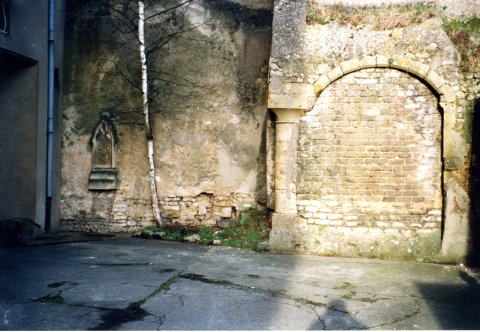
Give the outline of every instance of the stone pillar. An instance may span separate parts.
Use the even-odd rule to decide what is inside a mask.
[[[275,155],[275,212],[283,214],[297,214],[296,197],[296,159],[298,131],[298,124],[299,120],[304,113],[304,109],[275,108],[271,110],[274,111],[277,117],[276,124]]]

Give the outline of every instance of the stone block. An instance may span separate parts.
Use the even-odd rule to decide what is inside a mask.
[[[319,79],[319,80],[315,82],[314,86],[315,92],[317,95],[322,91],[332,82],[327,75],[322,75]]]
[[[283,93],[278,93],[273,91],[269,92],[268,99],[268,108],[273,109],[301,109],[308,110],[311,102],[310,98],[315,97],[315,91],[313,86],[309,84],[297,83],[291,83],[284,89],[289,90]]]
[[[118,173],[116,168],[93,168],[90,174],[88,182],[88,190],[97,190],[101,191],[110,190],[116,190],[118,186],[117,179]]]
[[[444,98],[447,103],[453,103],[456,101],[457,97],[457,96],[456,92],[446,85],[444,85],[440,90]]]
[[[272,214],[272,230],[275,228],[289,229],[293,228],[300,227],[307,225],[307,221],[304,219],[300,217],[295,214],[283,213],[276,213],[276,212]]]
[[[216,225],[221,228],[228,228],[233,227],[234,223],[234,220],[230,219],[221,219],[216,221]]]
[[[368,56],[363,58],[362,58],[359,63],[359,66],[362,68],[372,68],[377,66],[377,60],[375,56]]]
[[[347,74],[356,70],[360,67],[360,61],[357,59],[352,59],[350,60],[344,61],[340,63],[340,66],[342,70],[344,75]]]
[[[411,64],[411,60],[408,58],[404,56],[400,56],[395,58],[394,58],[392,62],[391,63],[391,67],[396,68],[402,69],[404,70],[408,70]]]
[[[426,76],[430,69],[430,66],[425,64],[419,63],[421,62],[416,62],[412,61],[409,65],[409,66],[408,70],[414,74],[420,77],[420,78],[424,78]]]
[[[466,142],[461,134],[451,129],[446,128],[444,134],[444,152],[445,170],[456,170],[462,168],[464,164],[467,151],[466,150]]]
[[[470,241],[470,226],[469,221],[470,199],[467,193],[454,177],[447,180],[445,191],[446,189],[446,195],[445,210],[446,216],[443,239],[440,253],[438,257],[440,259],[447,262],[464,262],[467,257],[469,248],[468,245]]]
[[[435,89],[438,91],[440,91],[440,89],[445,83],[444,79],[437,74],[434,70],[430,69],[426,76],[424,77],[427,82]]]
[[[169,218],[180,218],[180,211],[178,210],[168,210],[166,209],[161,213],[162,217]]]
[[[383,55],[377,55],[376,58],[376,66],[379,67],[389,67],[391,62],[389,58]]]
[[[341,77],[344,75],[342,70],[341,67],[338,66],[326,74],[327,76],[330,80],[332,82]]]
[[[232,214],[232,208],[230,207],[223,207],[221,211],[221,217],[224,218],[231,218]]]

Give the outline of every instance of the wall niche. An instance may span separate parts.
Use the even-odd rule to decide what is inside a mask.
[[[118,173],[115,162],[116,156],[116,145],[118,141],[118,138],[115,127],[108,113],[103,113],[95,126],[90,139],[90,143],[92,154],[92,166],[89,178],[88,188],[91,190],[103,191],[108,190],[116,190],[118,183]]]

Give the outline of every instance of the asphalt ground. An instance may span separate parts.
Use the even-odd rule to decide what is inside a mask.
[[[0,330],[275,330],[418,329],[480,329],[480,279],[477,271],[460,266],[410,262],[259,253],[235,248],[139,239],[122,236],[107,237],[70,234],[34,242],[26,246],[0,249]]]

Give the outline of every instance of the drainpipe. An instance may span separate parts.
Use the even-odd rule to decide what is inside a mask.
[[[55,0],[49,0],[49,16],[48,20],[49,24],[48,39],[48,114],[47,137],[47,164],[46,195],[45,226],[45,232],[50,232],[51,220],[52,189],[52,179],[53,157],[53,143],[54,121],[54,76],[55,70],[54,37],[55,7]]]

